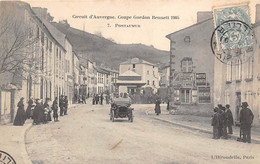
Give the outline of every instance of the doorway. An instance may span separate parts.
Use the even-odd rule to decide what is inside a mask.
[[[191,91],[190,89],[181,89],[181,96],[180,94],[181,99],[181,103],[188,104],[190,103]]]

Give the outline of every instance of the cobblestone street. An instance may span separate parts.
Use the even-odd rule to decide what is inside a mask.
[[[229,163],[230,161],[238,163],[254,163],[260,159],[259,153],[260,149],[259,144],[247,144],[238,142],[234,140],[212,140],[210,134],[206,134],[172,125],[154,119],[155,115],[146,115],[155,108],[153,104],[149,105],[134,105],[134,122],[132,123],[125,119],[117,119],[114,123],[109,120],[109,105],[96,105],[94,106],[86,104],[87,105],[81,105],[69,110],[69,115],[60,117],[60,122],[41,125],[37,126],[33,126],[27,134],[26,139],[26,148],[33,164],[52,163]],[[217,156],[233,156],[233,158],[242,158],[240,159],[213,159]]]

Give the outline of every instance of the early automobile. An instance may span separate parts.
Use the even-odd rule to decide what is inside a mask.
[[[110,121],[111,119],[114,123],[115,118],[128,118],[129,121],[133,122],[133,112],[134,108],[129,107],[131,106],[131,99],[128,97],[121,97],[119,98],[115,98],[111,104],[110,113]]]

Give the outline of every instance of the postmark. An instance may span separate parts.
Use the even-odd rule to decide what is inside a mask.
[[[216,57],[217,59],[226,64],[233,60],[240,60],[246,62],[251,55],[252,57],[252,53],[254,45],[254,40],[253,31],[251,27],[250,19],[249,14],[249,9],[248,5],[241,5],[239,6],[233,6],[217,8],[213,8],[213,12],[214,24],[215,28],[212,34],[211,38],[211,42],[210,44],[212,52]]]
[[[3,164],[16,164],[16,163],[13,157],[9,154],[5,152],[0,150],[0,163]]]
[[[213,10],[214,24],[216,29],[215,33],[216,41],[216,50],[218,51],[229,50],[246,47],[251,47],[253,44],[252,32],[251,27],[249,13],[249,9],[248,5],[244,5],[240,6],[236,6],[221,8],[214,8]]]
[[[229,20],[224,22],[220,25],[216,27],[212,34],[211,39],[211,48],[212,52],[216,57],[219,60],[223,63],[226,63],[232,59],[241,58],[242,54],[244,55],[244,61],[247,61],[248,57],[252,55],[251,51],[253,50],[253,33],[252,29],[249,25],[242,21],[238,20]],[[220,50],[218,50],[217,45],[219,43]],[[217,39],[217,34],[218,32],[220,37],[218,38]],[[250,43],[252,39],[252,43],[248,44]]]

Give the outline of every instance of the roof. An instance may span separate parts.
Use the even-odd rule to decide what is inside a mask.
[[[207,18],[209,19],[205,19],[205,20],[192,25],[182,29],[174,32],[170,34],[166,35],[166,38],[170,39],[170,36],[177,33],[181,32],[190,28],[192,28],[196,26],[200,25],[210,20],[213,20],[213,18]]]
[[[97,72],[105,74],[109,74],[109,71],[103,70],[102,68],[98,67],[96,67]]]
[[[153,64],[147,61],[137,58],[134,58],[130,59],[124,62],[120,63],[120,65],[129,64],[145,64],[155,66],[155,64]]]
[[[117,80],[116,84],[120,84],[131,85],[145,85],[146,83],[142,81],[125,81]]]
[[[66,39],[66,35],[59,31],[59,30],[46,20],[45,19],[41,19],[44,24],[48,29],[49,31],[56,40],[57,40],[59,44],[63,46],[64,49],[66,49],[65,41]]]
[[[125,72],[118,76],[142,76],[137,73],[131,70],[129,70]]]

